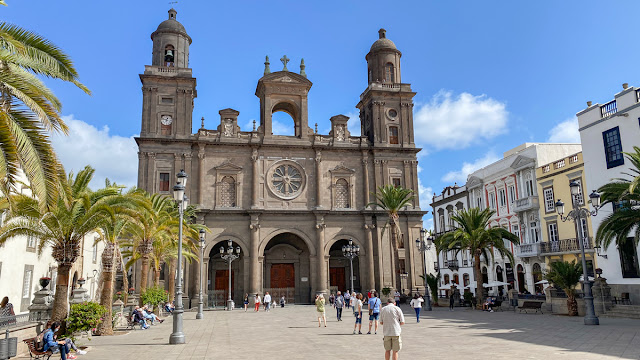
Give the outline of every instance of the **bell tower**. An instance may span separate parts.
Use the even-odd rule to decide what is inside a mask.
[[[144,73],[139,76],[142,82],[143,100],[141,137],[178,138],[189,137],[192,133],[192,123],[193,101],[196,96],[196,80],[192,75],[192,71],[189,67],[189,47],[192,40],[181,23],[176,20],[177,14],[176,9],[169,9],[168,14],[168,19],[159,24],[158,28],[150,35],[153,42],[151,65],[146,65]]]
[[[415,147],[413,128],[413,98],[416,93],[412,92],[410,84],[401,83],[401,72],[400,63],[401,53],[392,41],[387,38],[385,29],[379,29],[379,39],[374,42],[366,56],[368,75],[368,86],[361,96],[360,101],[356,107],[360,110],[361,130],[362,135],[367,137],[376,147]]]

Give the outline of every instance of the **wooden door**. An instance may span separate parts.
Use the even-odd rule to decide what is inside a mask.
[[[224,290],[224,298],[227,299],[228,297],[228,278],[229,274],[228,270],[216,270],[215,277],[214,290]],[[234,280],[234,275],[233,270],[231,274],[232,279],[231,286],[232,294],[233,296]]]
[[[290,263],[286,263],[282,264],[272,264],[271,268],[270,277],[270,288],[295,288],[295,273],[294,264]]]
[[[348,288],[346,288],[345,267],[331,267],[330,270],[330,286],[335,286],[337,287],[339,291],[344,291]]]

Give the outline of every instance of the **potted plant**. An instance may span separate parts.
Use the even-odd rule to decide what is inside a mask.
[[[135,291],[135,288],[134,287],[130,287],[128,291],[129,295],[133,295]]]
[[[42,288],[42,289],[46,288],[49,284],[51,280],[51,278],[49,277],[42,277],[39,279],[39,283]]]
[[[77,284],[78,283],[80,288],[85,284],[86,280],[84,278],[80,278],[77,280]]]
[[[118,300],[122,300],[122,293],[123,292],[119,291],[116,294],[116,299]]]
[[[381,291],[382,293],[385,297],[389,296],[390,292],[391,292],[391,288],[387,287],[383,287]]]

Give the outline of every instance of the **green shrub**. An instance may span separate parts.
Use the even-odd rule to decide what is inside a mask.
[[[167,302],[167,292],[162,287],[158,286],[154,286],[146,289],[141,295],[141,299],[143,304],[148,304],[155,308],[161,303]]]
[[[107,310],[104,306],[94,302],[84,302],[86,303],[72,304],[69,315],[66,321],[66,334],[71,335],[77,332],[93,330],[102,320],[102,317],[106,314]]]
[[[381,290],[382,294],[386,297],[389,296],[390,292],[391,292],[391,288],[387,287],[386,287]]]

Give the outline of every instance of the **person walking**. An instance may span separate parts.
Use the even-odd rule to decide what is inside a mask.
[[[371,334],[371,330],[372,326],[375,322],[374,334],[377,334],[380,313],[381,301],[377,296],[377,292],[372,290],[371,296],[368,301],[369,313],[369,329],[367,334]]]
[[[353,310],[354,317],[356,314],[356,310],[355,306],[357,302],[358,298],[357,297],[358,294],[355,292],[353,292],[350,297],[349,302],[350,302],[350,306]],[[359,295],[361,295],[360,293]],[[360,300],[362,300],[361,298]]]
[[[249,296],[246,292],[243,300],[244,308],[245,312],[247,312],[249,300]]]
[[[400,307],[400,301],[401,295],[399,291],[398,293],[397,289],[394,294],[394,298],[396,306]]]
[[[255,312],[258,312],[261,302],[261,298],[257,292],[254,297],[255,308]]]
[[[401,334],[401,326],[405,324],[404,316],[400,308],[394,305],[395,300],[392,298],[387,299],[387,305],[381,310],[380,317],[380,323],[383,327],[383,340],[385,352],[385,360],[398,360],[398,354],[402,347]]]
[[[347,310],[350,306],[350,301],[351,295],[349,291],[350,290],[347,290],[344,295],[345,304],[345,308],[347,308]]]
[[[264,296],[263,301],[265,307],[265,311],[268,312],[270,311],[271,303],[271,295],[268,293],[270,292],[266,292]]]
[[[341,316],[342,316],[342,312],[345,305],[345,300],[340,291],[338,291],[334,301],[334,307],[336,308],[337,314],[337,321],[342,321]]]
[[[361,293],[360,293],[355,296],[351,297],[355,299],[354,307],[355,315],[356,316],[353,334],[356,334],[356,327],[358,330],[358,334],[362,334],[361,330],[362,324],[362,311],[363,303],[362,301],[363,297]]]
[[[286,299],[284,295],[283,295],[280,300],[279,302],[282,309],[283,308],[284,308],[286,303]]]
[[[325,300],[322,294],[318,294],[316,297],[315,302],[317,313],[319,327],[321,327],[321,320],[325,321],[324,322],[324,326],[326,327],[327,325],[326,321],[325,308]]]
[[[449,305],[449,309],[450,311],[454,311],[454,305],[455,301],[454,292],[452,291],[449,297],[450,304]]]
[[[0,327],[8,325],[12,325],[16,322],[15,318],[15,314],[13,305],[9,301],[8,296],[5,296],[0,303],[0,319],[2,319],[0,322]]]
[[[419,324],[420,320],[420,314],[422,306],[422,304],[424,301],[424,299],[416,293],[410,303],[411,306],[414,310],[416,314],[417,321]]]

